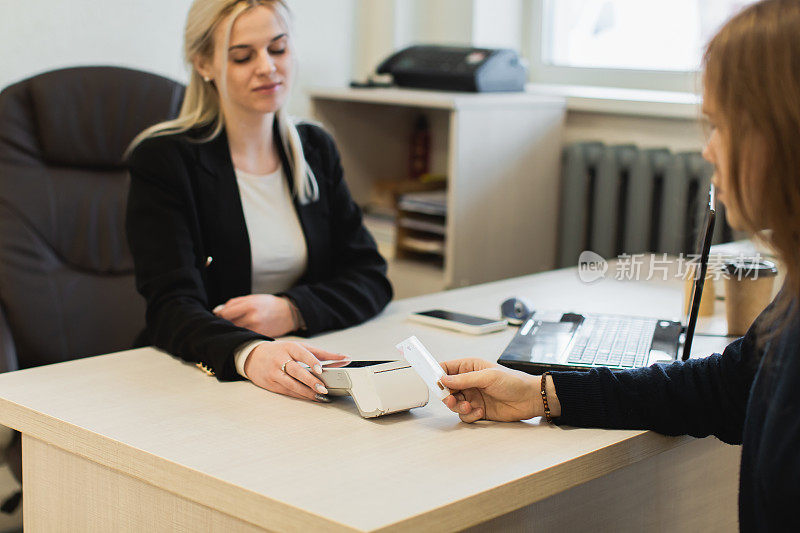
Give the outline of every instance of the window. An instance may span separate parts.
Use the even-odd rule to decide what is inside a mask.
[[[532,35],[532,79],[539,82],[681,91],[695,91],[698,87],[696,77],[706,43],[729,17],[754,0],[537,0],[533,15],[539,19]]]

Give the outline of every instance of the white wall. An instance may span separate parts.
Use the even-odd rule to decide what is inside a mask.
[[[306,88],[317,86],[343,86],[349,83],[353,75],[355,51],[357,42],[356,23],[356,0],[287,0],[294,14],[296,47],[299,58],[299,73],[295,86],[294,95],[289,107],[290,112],[302,116],[307,116],[309,108],[308,99],[305,95]]]
[[[408,38],[414,43],[423,42],[427,44],[463,44],[472,42],[473,28],[473,0],[396,0],[401,7],[405,3],[414,15],[407,20],[410,25]]]
[[[705,133],[699,120],[680,118],[670,118],[573,111],[567,113],[564,135],[564,144],[580,141],[602,141],[607,144],[633,144],[643,148],[667,148],[674,152],[691,151],[701,151],[705,142]]]
[[[115,65],[146,70],[185,82],[187,74],[182,61],[182,35],[185,19],[191,0],[23,0],[2,0],[0,9],[0,87],[50,69],[81,65]],[[288,0],[295,15],[296,44],[300,57],[300,73],[296,86],[296,96],[290,105],[291,112],[303,115],[307,110],[307,100],[302,96],[303,88],[312,85],[341,85],[349,81],[353,66],[353,47],[355,16],[355,0]]]
[[[405,27],[404,20],[400,20],[403,15],[408,16],[407,11],[398,9],[394,0],[359,0],[357,4],[356,25],[357,37],[354,41],[354,75],[356,79],[362,80],[374,72],[375,68],[390,52],[403,45],[407,39],[399,34],[398,28]]]
[[[472,43],[477,47],[510,48],[523,51],[523,36],[527,21],[524,16],[523,0],[474,0],[473,7],[473,28]]]
[[[34,74],[60,67],[83,65],[116,65],[146,70],[183,81],[186,79],[181,58],[182,27],[191,0],[138,0],[118,1],[74,0],[67,1],[49,0],[32,0],[18,1],[4,0],[0,9],[0,40],[1,50],[0,87]]]

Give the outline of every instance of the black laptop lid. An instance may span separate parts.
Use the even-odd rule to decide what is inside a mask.
[[[689,315],[686,321],[686,330],[682,358],[683,362],[689,359],[691,351],[691,347],[699,311],[700,303],[707,271],[710,249],[715,223],[715,189],[712,183],[709,192],[708,208],[704,230],[701,234],[703,239],[699,247],[700,255],[700,263],[699,273],[695,272],[696,277],[695,279],[689,307]]]

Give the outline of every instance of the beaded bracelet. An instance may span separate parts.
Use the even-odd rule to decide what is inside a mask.
[[[544,414],[545,418],[548,423],[552,423],[551,413],[549,408],[546,390],[546,377],[551,374],[549,371],[545,372],[541,375],[541,395],[543,403],[544,410]]]

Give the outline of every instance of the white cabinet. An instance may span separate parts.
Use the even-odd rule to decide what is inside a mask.
[[[430,160],[431,172],[447,175],[447,210],[443,267],[444,287],[453,288],[552,269],[555,265],[561,144],[565,107],[564,99],[522,93],[506,94],[482,94],[392,89],[319,88],[310,91],[313,116],[333,135],[341,154],[346,180],[356,201],[363,205],[369,200],[376,180],[407,179],[409,164],[409,147],[415,121],[423,113],[430,124],[431,151]]]

